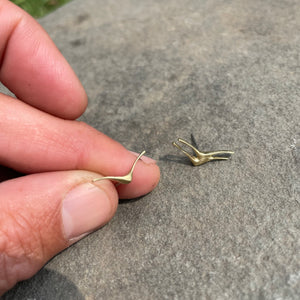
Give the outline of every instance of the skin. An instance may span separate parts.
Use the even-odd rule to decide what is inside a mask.
[[[83,113],[87,105],[87,95],[75,74],[49,37],[36,21],[22,10],[7,0],[0,0],[0,81],[14,93],[17,99],[0,94],[0,164],[29,175],[0,182],[0,296],[20,281],[31,277],[51,258],[74,242],[65,237],[62,222],[61,209],[64,196],[77,185],[89,182],[94,178],[111,175],[118,176],[128,173],[136,156],[117,142],[85,124],[74,120]],[[155,163],[139,160],[134,171],[133,181],[128,185],[116,186],[107,180],[97,182],[97,186],[106,194],[110,202],[111,209],[107,211],[98,227],[102,226],[112,218],[117,208],[119,198],[135,198],[150,192],[158,183],[160,175],[159,169]],[[1,179],[6,174],[0,174]]]

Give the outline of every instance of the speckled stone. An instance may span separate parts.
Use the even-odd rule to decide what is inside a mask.
[[[300,299],[300,204],[299,175],[300,104],[299,79],[300,27],[299,0],[236,1],[202,0],[161,1],[153,0],[84,0],[75,0],[40,21],[74,69],[85,86],[89,99],[89,106],[81,119],[138,153],[145,148],[148,154],[158,161],[162,175],[159,186],[151,193],[142,198],[121,203],[114,219],[104,228],[92,234],[57,256],[33,278],[18,285],[6,295],[6,299]],[[210,163],[196,168],[170,144],[178,137],[195,141],[202,151],[228,149],[235,151],[232,160]]]

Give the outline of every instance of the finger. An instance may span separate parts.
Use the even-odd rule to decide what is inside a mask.
[[[11,101],[9,96],[2,96],[0,99],[0,164],[5,165],[21,172],[30,173],[49,171],[83,169],[97,172],[107,176],[121,176],[127,174],[131,168],[132,164],[136,158],[136,155],[127,150],[120,144],[86,124],[75,121],[63,120],[42,112],[27,105],[17,100]],[[119,188],[121,198],[131,198],[140,196],[149,192],[157,185],[160,176],[159,169],[153,160],[143,157],[137,164],[134,171],[134,175],[132,183],[125,188]]]
[[[21,100],[37,108],[57,116],[68,119],[74,119],[81,115],[85,109],[87,104],[87,98],[84,89],[73,71],[47,34],[35,20],[24,11],[7,0],[0,0],[0,80],[5,85]]]
[[[0,275],[0,296],[17,282],[28,278],[35,274],[48,260],[68,246],[82,237],[107,223],[112,217],[116,211],[118,199],[116,190],[111,182],[105,181],[92,184],[92,179],[100,175],[82,171],[64,171],[30,175],[16,179],[7,181],[0,184]]]

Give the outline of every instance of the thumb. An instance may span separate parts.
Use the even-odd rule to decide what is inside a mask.
[[[30,175],[0,183],[0,296],[17,282],[32,277],[50,258],[90,232],[106,224],[112,217],[116,211],[118,200],[118,194],[113,184],[107,180],[91,183],[93,178],[99,177],[98,174],[82,171],[63,171]]]

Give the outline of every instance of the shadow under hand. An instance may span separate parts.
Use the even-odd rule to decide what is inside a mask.
[[[124,204],[133,203],[141,200],[147,195],[144,195],[136,198],[128,199],[119,199],[119,203],[120,205]]]
[[[19,283],[12,289],[5,294],[2,299],[8,300],[9,299],[41,299],[50,300],[54,299],[75,300],[84,300],[85,298],[74,284],[64,276],[56,272],[56,271],[45,268],[42,268],[36,275],[30,279]]]

